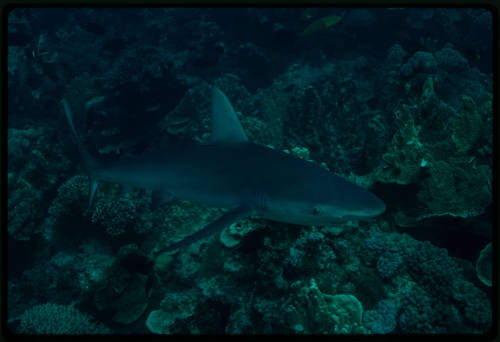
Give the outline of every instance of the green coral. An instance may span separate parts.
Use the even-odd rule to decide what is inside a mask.
[[[104,198],[99,198],[92,213],[92,222],[102,224],[105,228],[107,233],[112,236],[117,236],[125,232],[127,227],[133,223],[136,217],[136,208],[135,203],[131,200],[130,196],[125,196],[117,198],[107,196]]]
[[[450,120],[453,132],[451,137],[459,152],[465,152],[471,149],[477,141],[481,134],[484,134],[484,124],[481,116],[473,99],[469,96],[463,95],[461,99],[463,103],[464,111],[457,117],[453,118]]]
[[[134,191],[123,194],[118,185],[100,184],[93,206],[88,213],[92,223],[99,224],[103,226],[108,234],[112,236],[117,236],[123,234],[128,228],[132,229],[137,233],[143,233],[153,230],[153,224],[151,220],[152,215],[150,206],[150,202],[145,194],[140,191]],[[59,192],[61,193],[55,201],[50,210],[51,215],[57,217],[57,211],[66,210],[64,204],[68,205],[77,200],[79,201],[76,212],[84,212],[88,202],[88,182],[85,176],[75,176],[72,181],[68,181],[64,187]],[[75,193],[85,194],[84,199],[80,196],[76,197]],[[69,186],[68,193],[64,192]]]
[[[62,153],[61,146],[54,143],[55,137],[54,132],[46,128],[41,127],[25,129],[8,129],[8,232],[10,236],[18,240],[30,240],[33,234],[40,233],[41,229],[40,221],[43,220],[48,201],[47,197],[69,167],[70,162]]]
[[[192,202],[180,200],[175,200],[167,206],[159,207],[153,214],[153,225],[157,227],[156,230],[162,232],[158,242],[156,241],[159,248],[165,247],[190,235],[201,229],[222,214],[223,210],[219,208],[213,208]],[[199,246],[198,243],[193,245]],[[208,241],[204,239],[202,241]]]
[[[159,124],[161,132],[167,137],[167,134],[174,135],[184,140],[188,140],[192,139],[201,140],[203,132],[205,131],[204,126],[209,127],[210,90],[208,84],[204,84],[190,88],[182,98],[177,106],[166,115]]]
[[[136,273],[129,281],[127,287],[116,302],[115,305],[116,310],[112,318],[113,321],[122,324],[129,324],[135,322],[143,314],[147,307],[148,303],[148,294],[146,291],[146,284],[148,279],[147,275]]]
[[[245,220],[241,220],[234,223],[223,229],[221,233],[219,238],[221,243],[225,246],[229,248],[233,247],[239,244],[240,242],[247,234],[261,226],[258,222],[247,219]]]
[[[415,226],[421,218],[437,215],[450,215],[464,217],[479,215],[491,202],[491,167],[488,160],[491,156],[491,137],[488,120],[483,121],[483,117],[491,113],[491,103],[489,93],[485,92],[479,96],[480,106],[476,104],[470,96],[462,95],[463,109],[459,114],[450,106],[439,100],[435,92],[433,79],[429,75],[424,84],[416,106],[401,105],[400,110],[395,111],[395,132],[382,157],[384,161],[374,172],[374,178],[380,182],[403,184],[418,184],[420,188],[417,197],[421,205],[408,209],[400,208],[394,212],[395,221],[401,226]],[[444,110],[448,115],[438,115]],[[477,149],[472,147],[483,145]]]
[[[365,332],[361,324],[363,309],[362,305],[355,296],[342,294],[332,295],[322,293],[317,286],[315,280],[312,278],[308,284],[303,285],[299,282],[291,286],[298,291],[290,296],[288,300],[281,307],[285,321],[291,332],[299,333],[320,334],[332,334],[361,333]]]
[[[328,147],[322,140],[322,137],[328,138],[333,130],[332,118],[326,117],[325,112],[321,97],[316,89],[311,86],[295,90],[289,101],[287,115],[283,127],[288,145],[293,146],[304,146],[306,143],[314,159],[318,154],[326,156]]]
[[[55,230],[63,217],[70,215],[74,212],[78,212],[80,213],[84,212],[88,202],[88,179],[84,176],[78,175],[69,179],[60,186],[57,190],[57,195],[53,200],[48,210],[48,216],[43,223],[42,230],[45,238],[48,240],[52,239]]]
[[[476,272],[477,276],[482,283],[490,287],[492,286],[492,272],[493,268],[492,264],[493,262],[492,247],[492,243],[490,242],[482,249],[476,263]]]
[[[425,155],[424,145],[419,137],[421,126],[417,125],[413,116],[411,109],[408,105],[403,105],[400,110],[394,112],[396,130],[386,152],[381,156],[386,164],[375,171],[374,176],[377,181],[389,183],[409,184],[415,181],[421,170]]]
[[[79,335],[86,334],[110,334],[111,330],[103,325],[93,321],[93,317],[83,313],[71,305],[62,305],[50,303],[46,303],[34,306],[23,313],[20,317],[20,323],[18,329],[19,333],[30,334],[75,334]]]
[[[176,321],[188,319],[194,315],[198,299],[197,293],[193,290],[173,293],[167,293],[160,305],[160,309],[151,311],[146,320],[146,327],[152,332],[158,334],[169,334],[174,327]]]
[[[105,280],[100,283],[94,294],[94,303],[97,310],[106,312],[111,315],[111,318],[114,322],[122,324],[130,324],[138,320],[145,311],[148,304],[148,299],[151,294],[150,288],[148,285],[151,279],[149,273],[152,266],[149,261],[140,251],[134,243],[120,247],[117,258],[107,270],[107,276]]]
[[[42,196],[41,192],[25,179],[21,177],[17,177],[12,173],[9,172],[8,177],[8,199],[7,203],[8,207],[8,234],[18,240],[29,240],[33,233],[39,232],[39,226],[37,222],[40,216],[38,203]]]
[[[470,282],[461,278],[457,278],[451,282],[452,298],[458,302],[458,306],[463,308],[464,318],[474,326],[480,332],[486,332],[491,327],[492,321],[492,302],[485,293],[476,287]]]
[[[449,161],[440,160],[429,163],[429,174],[431,175],[422,182],[421,189],[417,195],[418,199],[427,206],[434,215],[442,215],[446,214],[464,217],[473,216],[481,213],[484,209],[492,201],[491,186],[492,173],[489,165],[477,165],[473,157],[457,157],[455,158],[450,158]]]

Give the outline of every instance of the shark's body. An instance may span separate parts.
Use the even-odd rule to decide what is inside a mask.
[[[231,105],[224,94],[214,87],[212,98],[212,137],[207,144],[171,146],[162,151],[124,159],[108,164],[99,164],[93,159],[80,142],[73,125],[71,111],[67,102],[63,100],[67,117],[88,170],[91,186],[89,208],[92,202],[99,180],[117,182],[124,185],[153,190],[153,198],[163,202],[173,198],[186,199],[218,207],[230,208],[226,214],[200,231],[157,253],[161,253],[182,247],[220,230],[237,220],[252,215],[257,215],[268,219],[297,224],[312,225],[327,224],[349,219],[363,219],[376,216],[385,211],[385,204],[370,192],[314,164],[285,153],[260,145],[249,142]]]

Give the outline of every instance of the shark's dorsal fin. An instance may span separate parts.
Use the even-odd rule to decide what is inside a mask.
[[[216,87],[213,87],[212,92],[212,132],[209,141],[212,143],[235,143],[249,141],[235,112],[233,107],[223,92]]]

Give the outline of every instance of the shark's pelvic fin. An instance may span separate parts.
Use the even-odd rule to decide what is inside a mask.
[[[65,98],[63,98],[62,102],[67,120],[74,137],[77,146],[79,151],[82,156],[85,168],[88,174],[89,180],[89,204],[87,210],[91,208],[98,186],[97,179],[93,176],[94,171],[97,167],[97,162],[87,150],[80,139],[74,125],[73,120],[73,114],[69,105],[69,104]]]
[[[249,141],[235,112],[233,107],[223,92],[216,87],[213,87],[212,92],[212,132],[209,141],[212,143],[235,143]]]
[[[99,183],[98,182],[98,181],[89,174],[88,179],[89,177],[89,201],[87,211],[91,209],[93,202],[93,200],[97,191]]]
[[[180,241],[169,246],[154,253],[155,257],[161,254],[175,250],[181,248],[186,247],[195,242],[203,238],[213,234],[217,233],[234,222],[240,219],[247,217],[251,215],[253,211],[250,207],[244,206],[240,206],[228,211],[218,219],[205,227],[199,231],[187,237]]]

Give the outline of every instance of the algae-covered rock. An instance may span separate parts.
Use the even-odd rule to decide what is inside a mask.
[[[409,227],[416,225],[421,218],[437,215],[449,215],[465,217],[481,214],[491,201],[491,167],[483,158],[489,158],[490,148],[488,121],[484,122],[482,117],[489,113],[488,93],[484,93],[481,98],[487,105],[478,107],[470,96],[462,96],[463,108],[461,113],[438,99],[434,87],[434,79],[429,75],[424,82],[417,106],[402,105],[395,113],[395,132],[391,141],[382,157],[384,161],[373,173],[374,179],[380,182],[403,184],[418,184],[420,189],[417,195],[420,205],[412,208],[393,212],[397,225]],[[451,109],[444,115],[442,110],[446,108]],[[484,145],[481,149],[476,150],[472,147]],[[485,129],[488,133],[484,136]]]
[[[184,320],[194,315],[199,295],[193,290],[187,290],[189,291],[167,293],[160,305],[160,309],[151,311],[148,316],[146,323],[147,328],[152,332],[158,334],[170,334],[176,321]]]
[[[137,320],[144,312],[148,304],[147,300],[148,296],[146,285],[148,279],[148,275],[135,274],[122,294],[116,303],[116,311],[112,318],[112,321],[123,324],[130,324]]]
[[[421,126],[417,125],[411,110],[409,106],[403,105],[400,110],[395,111],[394,115],[396,130],[386,152],[382,155],[382,159],[385,161],[385,165],[374,171],[374,176],[377,181],[388,183],[409,184],[415,181],[422,167],[422,162],[425,156],[424,146],[419,137]]]
[[[480,281],[484,284],[490,287],[492,286],[492,264],[493,260],[492,249],[492,243],[490,242],[482,249],[476,263],[476,273]]]
[[[396,210],[392,215],[393,218],[396,225],[400,227],[414,227],[418,225],[418,223],[417,218],[414,217],[408,214],[401,210]]]
[[[447,71],[452,72],[460,72],[465,70],[469,67],[467,59],[450,45],[447,45],[438,51],[434,54],[437,61],[440,67]]]
[[[225,246],[229,248],[233,247],[239,244],[242,239],[250,232],[257,228],[259,224],[251,220],[242,220],[238,221],[223,229],[220,235],[220,242]]]
[[[162,254],[161,254],[155,259],[154,264],[154,271],[161,274],[167,272],[169,267],[174,259],[173,258],[170,254],[164,253]]]
[[[159,123],[160,130],[165,136],[169,134],[184,140],[192,139],[194,138],[200,140],[203,132],[209,125],[210,97],[211,92],[208,84],[202,83],[201,85],[195,86],[189,89],[181,99],[178,105],[166,115]]]
[[[202,229],[215,220],[223,213],[223,209],[208,206],[192,202],[180,200],[175,200],[167,205],[157,208],[153,214],[152,219],[155,230],[160,232],[160,237],[158,238],[156,248],[159,250],[179,241],[188,236]],[[203,244],[214,239],[217,236],[211,236],[190,245],[187,250],[199,248]],[[168,253],[175,254],[182,250],[175,250]]]
[[[408,63],[410,63],[415,71],[420,72],[428,73],[434,71],[437,67],[437,62],[433,54],[429,52],[425,51],[417,51],[409,58]]]
[[[7,212],[8,218],[8,234],[16,240],[30,240],[34,235],[43,231],[41,222],[46,215],[47,207],[59,182],[65,175],[71,164],[70,160],[64,155],[62,147],[57,142],[57,137],[54,130],[43,127],[20,129],[9,128],[7,133],[8,163],[8,198],[7,202],[8,208]]]
[[[298,291],[291,295],[287,301],[282,305],[281,309],[284,315],[284,319],[290,330],[296,333],[322,334],[343,333],[359,333],[364,332],[361,322],[363,310],[362,305],[357,298],[351,295],[331,295],[323,293],[319,290],[314,279],[311,279],[309,283],[302,286],[299,282],[292,285]]]
[[[121,247],[116,260],[108,271],[106,281],[101,283],[94,295],[94,303],[97,310],[101,311],[105,311],[111,314],[111,318],[114,322],[122,324],[130,324],[136,321],[144,312],[148,304],[148,299],[151,293],[151,279],[149,275],[153,266],[150,260],[143,255],[134,244],[130,244]]]
[[[384,334],[391,333],[395,329],[397,324],[396,319],[398,309],[393,300],[388,299],[384,299],[378,302],[374,310],[369,310],[364,312],[363,318],[363,322],[365,326],[372,332],[378,334]]]
[[[458,151],[463,152],[470,150],[476,142],[481,134],[485,134],[483,120],[477,108],[476,104],[472,98],[468,96],[462,96],[463,110],[459,116],[451,119],[451,123],[453,132],[451,137],[456,146]]]
[[[451,294],[454,300],[458,302],[458,306],[463,307],[464,320],[483,331],[490,328],[492,323],[492,302],[488,295],[477,287],[471,282],[462,278],[454,278],[451,283]]]
[[[39,232],[40,228],[39,224],[36,223],[40,216],[38,203],[42,196],[40,191],[25,179],[9,171],[8,182],[8,210],[7,214],[8,218],[8,232],[10,236],[17,240],[29,240],[33,234]]]
[[[46,217],[41,227],[44,236],[47,240],[51,240],[57,228],[63,222],[62,218],[77,214],[79,219],[82,219],[85,209],[88,204],[88,192],[89,188],[88,177],[76,175],[62,183],[57,190],[57,195],[52,201],[48,210],[48,217]]]
[[[163,333],[162,325],[163,319],[162,311],[160,310],[154,310],[149,313],[149,314],[146,320],[146,325],[147,327],[152,333],[161,334]]]
[[[474,216],[483,212],[486,207],[490,204],[492,199],[491,188],[491,168],[487,165],[477,165],[474,160],[468,157],[461,158],[450,158],[449,162],[442,160],[434,161],[429,164],[429,177],[422,181],[421,188],[417,195],[418,199],[427,206],[434,215],[450,215],[463,217]]]

